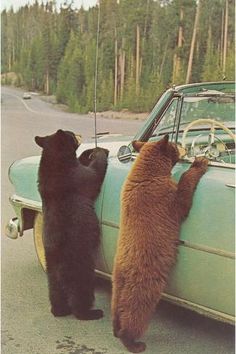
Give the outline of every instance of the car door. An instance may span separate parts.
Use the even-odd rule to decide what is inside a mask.
[[[196,189],[193,200],[193,204],[188,217],[183,223],[181,228],[179,252],[176,264],[171,273],[166,291],[168,295],[179,298],[191,303],[230,315],[234,314],[234,277],[234,232],[235,218],[234,208],[235,204],[234,181],[234,171],[232,167],[220,166],[215,166],[213,162],[209,167],[207,172],[201,179]],[[178,181],[183,172],[190,167],[190,163],[182,160],[173,170],[173,177]]]
[[[194,194],[193,203],[189,216],[181,226],[179,251],[176,264],[172,269],[165,293],[168,298],[176,302],[180,300],[200,308],[209,308],[216,312],[221,312],[232,316],[234,312],[234,277],[234,209],[235,202],[234,185],[234,172],[232,168],[210,165],[207,172],[200,181]],[[121,163],[115,157],[110,163],[105,179],[104,188],[102,218],[102,246],[105,262],[105,272],[111,274],[116,250],[119,229],[120,213],[120,198],[122,186],[133,162]],[[172,172],[174,180],[178,181],[180,177],[190,166],[190,162],[181,161],[174,168]]]
[[[102,225],[101,223],[102,231],[102,248],[105,260],[106,266],[104,270],[106,273],[111,274],[112,272],[119,230],[120,216],[120,201],[121,191],[123,184],[132,165],[133,161],[131,160],[125,163],[119,161],[117,157],[109,159],[108,169],[105,177],[103,185],[104,187],[102,205]]]

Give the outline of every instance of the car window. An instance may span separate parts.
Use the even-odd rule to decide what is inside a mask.
[[[172,133],[174,127],[176,123],[177,111],[179,98],[174,98],[169,105],[156,126],[154,126],[153,131],[150,138],[154,138],[160,135],[162,135],[166,133]]]
[[[176,142],[184,147],[186,151],[186,157],[191,158],[195,156],[204,156],[215,162],[219,162],[224,164],[228,163],[231,164],[235,162],[235,96],[230,94],[201,93],[203,94],[185,95],[174,98],[163,114],[161,118],[157,119],[152,132],[149,138],[150,141],[158,140],[165,134],[169,134],[171,140]]]
[[[234,122],[235,112],[235,101],[233,96],[221,97],[217,97],[211,96],[213,97],[186,97],[183,99],[183,103],[181,111],[181,115],[180,126],[198,119],[213,119],[219,121],[223,123],[230,122]]]
[[[180,129],[195,120],[202,119],[213,119],[223,123],[230,127],[234,127],[235,111],[235,98],[232,94],[227,96],[208,96],[204,97],[194,96],[189,96],[183,97],[182,104],[180,111],[180,118],[179,122],[180,126]],[[159,123],[154,129],[152,133],[152,137],[162,135],[167,133],[172,134],[177,124],[178,98],[175,98],[168,107],[161,119]]]

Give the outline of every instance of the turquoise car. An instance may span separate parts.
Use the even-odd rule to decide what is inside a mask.
[[[182,157],[173,170],[173,178],[178,180],[184,171],[188,169],[195,156],[206,156],[209,160],[209,167],[207,172],[202,178],[195,192],[192,209],[181,229],[178,259],[171,273],[163,298],[169,301],[222,321],[234,323],[235,303],[234,299],[235,287],[234,281],[235,257],[234,251],[235,221],[235,124],[235,84],[231,82],[217,82],[213,83],[198,83],[173,87],[164,92],[159,99],[141,129],[132,137],[98,137],[98,145],[110,149],[108,168],[100,194],[96,202],[96,211],[101,224],[101,244],[97,257],[96,270],[99,275],[107,278],[111,277],[119,229],[121,188],[137,154],[132,148],[131,140],[153,141],[160,139],[168,133],[171,140],[177,143],[180,147]],[[15,238],[22,236],[25,230],[33,228],[36,251],[41,265],[45,268],[45,262],[42,238],[42,203],[37,187],[37,178],[40,156],[33,156],[14,162],[9,168],[9,178],[15,189],[15,194],[10,197],[10,201],[15,211],[16,216],[10,220],[6,228],[7,237]],[[78,150],[78,156],[85,149],[93,147],[94,144],[82,144]]]

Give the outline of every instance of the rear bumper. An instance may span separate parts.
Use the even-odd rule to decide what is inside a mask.
[[[30,200],[25,198],[19,197],[16,195],[12,195],[9,200],[15,212],[16,216],[9,220],[5,228],[5,235],[12,239],[17,239],[18,237],[23,235],[24,231],[29,229],[33,227],[33,220],[36,212],[42,212],[42,203]]]

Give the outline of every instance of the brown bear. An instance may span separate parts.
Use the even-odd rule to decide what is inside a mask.
[[[123,186],[121,198],[121,219],[119,237],[113,272],[112,313],[114,335],[119,338],[129,351],[135,353],[144,351],[146,347],[145,343],[134,341],[141,337],[148,325],[148,321],[160,299],[167,282],[171,267],[175,263],[179,241],[179,234],[181,222],[186,218],[191,208],[194,191],[201,177],[207,170],[208,160],[204,158],[196,158],[189,170],[185,172],[177,183],[171,178],[171,170],[179,159],[179,151],[176,144],[170,143],[167,134],[163,139],[157,142],[145,142],[134,141],[133,146],[135,150],[140,152]]]

